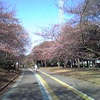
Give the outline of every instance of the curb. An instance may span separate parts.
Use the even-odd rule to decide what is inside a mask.
[[[0,88],[0,92],[4,89],[12,82],[21,74],[19,72],[14,78],[13,77],[11,81],[6,83],[5,85]]]

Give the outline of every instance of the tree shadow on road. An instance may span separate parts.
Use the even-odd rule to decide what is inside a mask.
[[[37,82],[33,82],[33,83],[22,84],[17,86],[18,87],[13,87],[0,97],[2,97],[2,99],[0,100],[5,100],[5,98],[8,100],[43,100],[43,98],[40,91],[39,86]]]

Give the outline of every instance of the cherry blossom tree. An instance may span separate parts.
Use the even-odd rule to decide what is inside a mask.
[[[80,64],[79,60],[82,59],[90,58],[90,55],[93,59],[93,56],[98,57],[100,57],[100,29],[100,19],[99,21],[100,15],[100,0],[79,0],[67,0],[66,2],[65,0],[64,11],[66,14],[70,14],[72,17],[71,19],[66,22],[66,23],[62,25],[57,24],[49,27],[42,28],[42,32],[37,34],[45,38],[46,39],[50,40],[54,42],[53,44],[49,44],[51,45],[50,47],[44,46],[43,45],[45,42],[42,44],[42,47],[38,46],[36,50],[38,56],[37,59],[39,58],[44,60],[50,59],[48,60],[56,58],[58,61],[59,62],[61,61],[72,60],[74,59],[77,63],[78,66],[81,66],[78,64]],[[51,54],[53,56],[50,56]],[[48,54],[49,56],[47,56]]]
[[[26,49],[25,46],[26,48],[26,44],[27,46],[29,42],[29,38],[28,34],[20,23],[20,21],[17,17],[16,19],[15,12],[15,11],[8,8],[7,7],[5,3],[0,1],[0,51],[3,52],[5,57],[3,58],[7,59],[5,58],[11,59],[12,57],[13,61],[15,56],[15,58],[23,54],[25,54]]]
[[[39,45],[34,47],[32,52],[33,58],[35,61],[35,62],[39,60],[43,62],[46,68],[47,65],[47,62],[52,59],[53,59],[53,52],[54,48],[52,46],[54,43],[54,41],[46,41],[44,42]]]

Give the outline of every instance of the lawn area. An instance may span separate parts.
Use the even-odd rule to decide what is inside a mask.
[[[53,67],[49,67],[45,68],[40,68],[42,69],[50,71],[53,73],[60,74],[71,77],[76,78],[90,82],[96,85],[100,85],[100,70],[95,69],[93,68],[94,69],[85,68],[77,69],[79,68],[76,69],[72,68],[74,69],[69,68],[65,68]]]

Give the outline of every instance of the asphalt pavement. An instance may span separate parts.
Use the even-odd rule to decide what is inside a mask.
[[[8,91],[4,94],[2,95],[1,100],[44,100],[41,98],[43,98],[40,91],[38,83],[35,77],[33,72],[32,72],[28,69],[23,69],[23,71],[21,75],[16,81],[16,83],[12,85]]]
[[[35,69],[25,68],[22,70],[22,74],[20,76],[12,86],[2,95],[1,94],[0,100],[100,100],[100,86],[96,86],[88,82],[83,81],[78,79],[72,78],[65,76],[49,72],[49,71],[39,69],[36,73],[34,70]]]
[[[86,97],[90,97],[90,99],[99,100],[100,100],[100,86],[99,85],[95,85],[89,82],[84,81],[79,79],[73,78],[66,76],[54,73],[51,72],[46,70],[41,69],[41,71],[46,73],[60,80],[68,85],[68,87],[71,87],[75,89],[71,91],[74,91],[74,93],[76,92],[74,90],[78,91],[77,90],[81,93],[87,95]],[[76,98],[72,99],[70,100],[76,100],[74,99]],[[82,100],[81,98],[80,100]],[[79,93],[78,94],[79,96]]]

